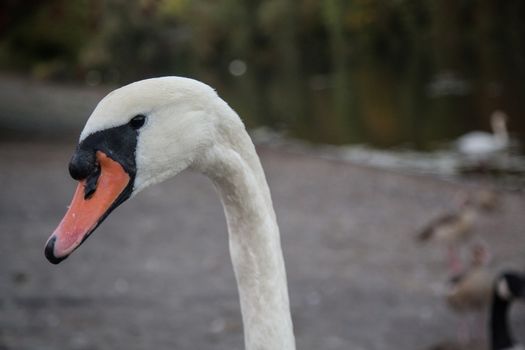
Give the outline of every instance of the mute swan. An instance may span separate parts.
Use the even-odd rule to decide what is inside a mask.
[[[285,267],[281,248],[280,237],[270,193],[259,158],[240,118],[209,86],[195,80],[179,77],[163,77],[139,81],[115,90],[101,100],[89,118],[80,136],[79,143],[69,165],[70,175],[79,182],[70,206],[59,225],[46,243],[45,254],[50,262],[56,264],[68,257],[118,205],[147,187],[176,175],[186,168],[197,170],[208,176],[216,187],[225,211],[229,235],[229,249],[238,287],[244,331],[245,349],[276,349],[285,350],[296,349],[289,305]]]
[[[491,117],[491,124],[493,133],[491,133],[476,131],[468,133],[460,137],[457,141],[457,147],[460,152],[468,156],[477,157],[481,158],[489,155],[495,152],[501,151],[508,147],[509,143],[509,138],[506,126],[506,115],[503,111],[495,110]]]

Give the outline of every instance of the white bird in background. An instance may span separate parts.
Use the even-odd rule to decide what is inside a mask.
[[[459,152],[467,156],[475,158],[483,158],[505,149],[509,146],[509,137],[506,125],[507,117],[505,113],[499,110],[497,110],[492,113],[491,118],[492,133],[479,131],[470,132],[462,136],[456,141],[456,145]]]
[[[67,213],[47,243],[45,253],[50,262],[59,263],[75,250],[109,214],[118,205],[150,185],[161,182],[189,168],[202,172],[210,178],[217,189],[225,212],[229,234],[229,247],[239,292],[246,350],[289,350],[296,349],[290,312],[285,267],[281,247],[280,236],[270,193],[263,170],[253,144],[237,114],[209,86],[191,79],[176,77],[164,77],[140,81],[113,91],[98,104],[82,131],[79,144],[69,166],[71,176],[80,182]]]

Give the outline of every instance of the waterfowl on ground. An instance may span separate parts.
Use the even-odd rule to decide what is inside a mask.
[[[450,287],[446,295],[446,301],[449,308],[460,315],[460,326],[458,332],[459,338],[463,342],[481,340],[484,338],[484,330],[485,316],[490,303],[494,275],[488,268],[489,254],[485,244],[477,244],[471,247],[471,258],[470,267],[461,273],[451,278],[450,283]]]
[[[524,350],[525,348],[515,340],[509,325],[508,313],[513,302],[517,300],[525,300],[525,274],[513,271],[505,271],[495,277],[491,281],[490,296],[489,300],[490,307],[487,309],[489,313],[489,319],[486,324],[489,334],[488,340],[483,342],[479,339],[469,341],[468,343],[456,342],[444,342],[430,347],[431,350]]]
[[[455,213],[451,213],[440,216],[433,220],[416,235],[416,239],[420,242],[434,241],[446,245],[448,252],[448,266],[450,271],[454,275],[460,272],[462,268],[462,264],[458,251],[458,246],[469,239],[473,231],[473,227],[478,215],[476,207],[471,200],[465,198],[459,211]]]
[[[485,245],[481,244],[476,244],[470,249],[472,254],[470,267],[465,271],[451,278],[451,285],[446,297],[446,300],[449,307],[456,312],[482,311],[489,306],[492,289],[492,283],[494,276],[487,267],[488,263],[488,251]]]
[[[253,144],[237,114],[208,86],[195,80],[178,77],[163,77],[136,82],[114,91],[101,100],[89,118],[81,134],[79,143],[69,165],[70,174],[79,183],[68,211],[46,244],[45,254],[49,261],[57,265],[78,248],[116,207],[149,186],[163,181],[189,168],[202,172],[209,177],[217,189],[226,215],[229,237],[229,247],[239,292],[246,350],[296,349],[289,304],[286,276],[279,231],[265,175]]]

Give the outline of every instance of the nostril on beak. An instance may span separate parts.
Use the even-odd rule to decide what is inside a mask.
[[[54,248],[56,240],[56,236],[52,236],[48,241],[45,248],[45,255],[49,262],[53,264],[57,264],[64,260],[68,256],[60,257],[56,257],[54,253]]]
[[[94,172],[87,177],[85,183],[85,192],[84,199],[88,199],[92,197],[96,190],[97,186],[98,179],[100,176],[101,171],[100,166],[97,165]]]

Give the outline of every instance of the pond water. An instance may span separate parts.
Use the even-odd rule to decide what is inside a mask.
[[[249,74],[250,66],[246,67],[246,74],[238,76],[218,90],[243,117],[250,128],[267,127],[289,138],[316,145],[332,145],[338,158],[381,167],[450,176],[454,175],[483,176],[504,184],[506,188],[523,189],[525,166],[521,146],[525,141],[525,82],[517,78],[522,74],[523,67],[504,63],[491,63],[491,69],[433,69],[427,70],[415,63],[399,66],[368,62],[349,65],[344,72],[311,75],[296,79],[269,76],[263,85],[259,76]],[[456,140],[464,134],[474,131],[492,133],[491,116],[497,110],[504,111],[511,140],[507,149],[477,159],[457,151]]]
[[[275,77],[266,85],[260,85],[258,80],[249,76],[240,78],[236,81],[218,90],[244,118],[250,127],[265,125],[294,137],[322,144],[366,144],[376,148],[401,147],[421,151],[435,150],[464,134],[474,130],[491,132],[490,117],[495,110],[502,110],[508,115],[507,126],[514,140],[525,141],[525,82],[509,79],[482,77],[477,79],[464,77],[461,73],[445,70],[430,74],[412,76],[395,72],[393,68],[383,69],[378,66],[356,66],[342,84],[339,76],[324,74],[315,75],[285,84]]]

